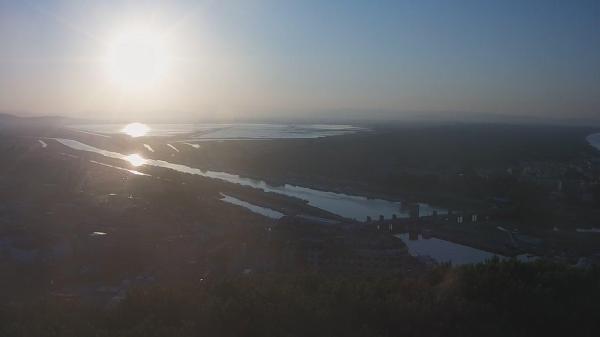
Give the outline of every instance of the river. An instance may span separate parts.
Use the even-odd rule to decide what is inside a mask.
[[[386,218],[391,218],[394,213],[399,217],[408,217],[408,212],[401,209],[401,203],[380,199],[372,199],[360,196],[337,193],[288,184],[280,186],[273,186],[264,181],[244,177],[234,174],[223,172],[199,169],[180,164],[171,163],[167,161],[151,159],[145,159],[143,165],[165,168],[184,173],[197,175],[255,188],[304,200],[310,205],[347,218],[352,218],[363,221],[368,216],[375,218],[382,215]],[[99,154],[103,156],[130,162],[130,156],[120,153],[97,148],[74,140],[57,138],[55,140],[71,149]],[[419,204],[420,215],[431,215],[435,209],[442,215],[446,211],[442,209],[438,209],[426,204]]]
[[[221,123],[171,123],[153,124],[145,124],[148,129],[146,136],[154,137],[177,136],[183,136],[186,140],[194,141],[249,139],[274,139],[315,138],[341,135],[358,132],[365,131],[366,129],[349,125],[325,124],[275,124],[253,123],[237,123],[233,124]],[[127,125],[122,123],[100,123],[96,124],[88,124],[70,125],[69,127],[82,132],[105,137],[115,134],[121,134]]]
[[[586,139],[590,145],[594,147],[599,150],[600,150],[600,133],[595,133],[587,136]]]
[[[420,233],[415,239],[411,240],[408,233],[394,235],[406,244],[410,255],[415,256],[428,256],[439,263],[450,262],[455,265],[459,265],[466,264],[483,262],[494,257],[495,254],[478,249],[436,238],[424,238]]]

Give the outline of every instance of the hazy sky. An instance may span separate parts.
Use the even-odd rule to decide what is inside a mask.
[[[447,1],[311,1],[307,0],[183,1],[0,1],[0,111],[105,118],[231,118],[280,117],[401,118],[407,114],[424,113],[453,114],[457,112],[576,118],[600,118],[600,1],[457,0]],[[117,38],[133,27],[149,27],[168,54],[168,65],[157,82],[142,90],[133,91],[118,85],[106,65],[107,53]]]

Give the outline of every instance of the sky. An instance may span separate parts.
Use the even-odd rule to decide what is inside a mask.
[[[600,1],[468,0],[438,1],[267,0],[213,1],[66,1],[0,0],[0,111],[26,115],[53,115],[105,119],[184,119],[203,120],[226,119],[402,119],[408,116],[438,116],[450,118],[490,115],[544,118],[600,119]],[[152,62],[152,80],[147,79],[147,58],[133,57],[115,67],[114,55],[123,36],[141,31],[149,38],[153,54],[158,50],[165,65],[160,69]],[[137,88],[125,83],[122,78],[148,84]]]

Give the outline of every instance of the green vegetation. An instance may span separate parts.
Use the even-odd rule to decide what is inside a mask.
[[[600,331],[600,269],[575,269],[561,265],[545,263],[526,264],[515,261],[491,261],[484,264],[455,268],[443,266],[419,276],[400,278],[378,276],[362,277],[304,274],[260,274],[201,280],[195,282],[138,288],[131,290],[125,300],[116,305],[99,309],[98,305],[53,299],[20,305],[5,304],[0,315],[0,335],[5,336],[502,336],[594,336]]]

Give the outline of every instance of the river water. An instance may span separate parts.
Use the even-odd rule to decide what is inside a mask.
[[[272,186],[264,181],[247,178],[224,172],[206,170],[206,171],[180,164],[171,163],[163,160],[146,159],[143,165],[165,168],[184,173],[197,175],[255,188],[305,200],[310,205],[347,218],[352,218],[363,221],[368,216],[375,218],[382,215],[386,218],[391,218],[394,213],[399,217],[408,217],[407,211],[400,208],[402,203],[380,199],[370,199],[365,197],[318,190],[305,187],[288,184],[280,186]],[[71,139],[54,139],[60,143],[75,150],[95,153],[107,157],[129,162],[129,156],[116,152],[100,149]],[[445,211],[426,204],[420,204],[420,215],[430,215],[435,209],[442,215]]]
[[[347,125],[325,124],[278,124],[244,123],[227,124],[223,123],[171,123],[153,124],[145,124],[149,131],[144,135],[153,137],[170,136],[183,136],[190,141],[219,140],[248,139],[281,139],[304,138],[314,138],[334,136],[363,131],[364,128]],[[126,124],[114,123],[99,123],[97,124],[87,124],[71,125],[70,127],[79,131],[104,136],[121,133]]]
[[[595,133],[587,136],[586,139],[590,145],[594,147],[599,150],[600,150],[600,133]]]
[[[408,233],[395,235],[395,236],[403,241],[406,245],[411,256],[428,256],[439,263],[450,262],[455,265],[459,265],[466,264],[483,262],[494,257],[495,254],[467,246],[440,239],[436,238],[424,238],[419,234],[416,240],[411,240]]]
[[[229,196],[225,194],[220,194],[224,197],[219,200],[228,203],[243,207],[249,210],[254,213],[260,214],[269,218],[274,219],[279,219],[284,216],[284,214],[269,208],[258,206],[242,200]]]

